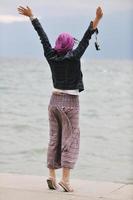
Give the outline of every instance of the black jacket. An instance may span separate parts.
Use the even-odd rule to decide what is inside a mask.
[[[83,37],[79,43],[76,49],[70,51],[64,54],[57,54],[57,52],[52,48],[48,38],[41,25],[38,19],[37,18],[32,20],[32,24],[37,32],[40,38],[44,50],[44,54],[50,66],[52,74],[53,84],[55,88],[59,89],[68,90],[79,89],[79,93],[80,92],[84,90],[83,79],[83,75],[81,69],[80,57],[81,58],[89,44],[89,40],[90,40],[93,33],[99,30],[95,29],[93,29],[93,22],[91,21],[89,26]]]

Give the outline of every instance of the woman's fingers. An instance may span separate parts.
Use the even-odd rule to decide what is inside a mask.
[[[24,13],[23,12],[19,12],[19,14],[24,15]]]
[[[25,11],[23,9],[19,8],[18,7],[18,11]]]
[[[18,6],[18,11],[20,12],[24,12],[23,13],[27,11],[27,9],[25,9],[25,8],[20,6],[19,8]]]
[[[21,14],[24,14],[24,11],[17,11]]]
[[[19,6],[19,8],[23,9],[24,10],[26,9],[22,6]]]
[[[101,19],[103,15],[103,12],[101,7],[98,7],[96,11],[96,14],[99,19]]]
[[[17,10],[20,12],[25,12],[23,10],[19,9]]]
[[[102,12],[102,11],[101,7],[98,7],[97,10],[98,12]]]
[[[20,8],[18,8],[18,11],[23,12],[24,12],[26,11]]]
[[[29,16],[29,17],[33,15],[32,12],[32,11],[27,5],[26,8],[22,6],[19,6],[18,9],[19,14],[26,15],[24,16]]]
[[[19,6],[18,9],[20,11],[26,12],[27,10],[27,9],[21,6]]]
[[[31,10],[30,7],[27,6],[27,9]]]

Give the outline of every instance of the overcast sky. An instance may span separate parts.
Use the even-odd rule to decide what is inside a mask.
[[[18,0],[1,0],[0,13],[0,22],[8,22],[21,21],[25,21],[26,18],[22,17],[21,17],[17,14],[16,9],[19,5],[24,5],[22,6],[28,5],[32,7],[35,14],[37,15],[41,15],[43,13],[47,15],[45,16],[51,16],[78,15],[76,14],[83,15],[90,15],[95,14],[95,8],[100,5],[103,9],[105,15],[108,15],[119,12],[125,12],[133,10],[133,4],[132,0],[82,0],[57,0],[59,1],[53,0],[20,0],[18,4]]]
[[[43,26],[44,25],[53,45],[58,33],[68,31],[75,35],[75,37],[81,38],[85,30],[89,23],[89,21],[94,19],[95,15],[95,11],[97,6],[101,6],[104,12],[104,16],[99,26],[100,33],[99,38],[102,44],[102,50],[100,54],[99,54],[101,58],[114,58],[133,59],[132,50],[132,45],[131,47],[133,31],[132,27],[133,21],[133,4],[132,0],[68,0],[5,0],[1,0],[0,13],[0,35],[3,35],[0,39],[0,56],[6,56],[11,55],[18,56],[18,49],[20,45],[23,46],[23,42],[29,42],[29,37],[31,42],[33,46],[37,45],[38,41],[34,35],[33,30],[29,24],[29,18],[21,16],[17,13],[17,7],[20,5],[24,6],[28,5],[32,8],[33,12],[40,20]],[[39,45],[29,53],[34,56],[41,50]],[[22,27],[22,30],[26,28],[28,30],[26,35],[19,31]],[[21,36],[22,40],[20,42],[15,39]],[[6,31],[8,30],[8,34],[12,35],[10,41]],[[19,53],[25,55],[22,48]],[[94,48],[88,53],[93,54]],[[13,43],[16,46],[11,46]]]

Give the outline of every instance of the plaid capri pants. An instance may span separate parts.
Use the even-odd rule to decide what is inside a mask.
[[[77,95],[72,95],[63,93],[59,94],[52,93],[49,104],[48,108],[49,120],[49,141],[47,155],[47,167],[53,169],[66,168],[73,169],[77,160],[79,152],[80,138],[79,117],[79,96]]]

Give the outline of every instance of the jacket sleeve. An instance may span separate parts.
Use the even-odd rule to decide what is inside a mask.
[[[50,56],[53,51],[50,43],[48,38],[41,25],[38,19],[36,18],[31,21],[31,22],[34,28],[37,32],[40,38],[41,42],[43,46],[44,54],[46,58],[50,57]]]
[[[96,32],[98,33],[98,29],[96,28],[97,29],[93,29],[93,22],[91,21],[89,26],[82,38],[78,45],[76,49],[73,50],[73,55],[74,57],[79,59],[80,57],[81,59],[81,55],[82,56],[89,45],[89,40],[90,40],[92,35]]]

